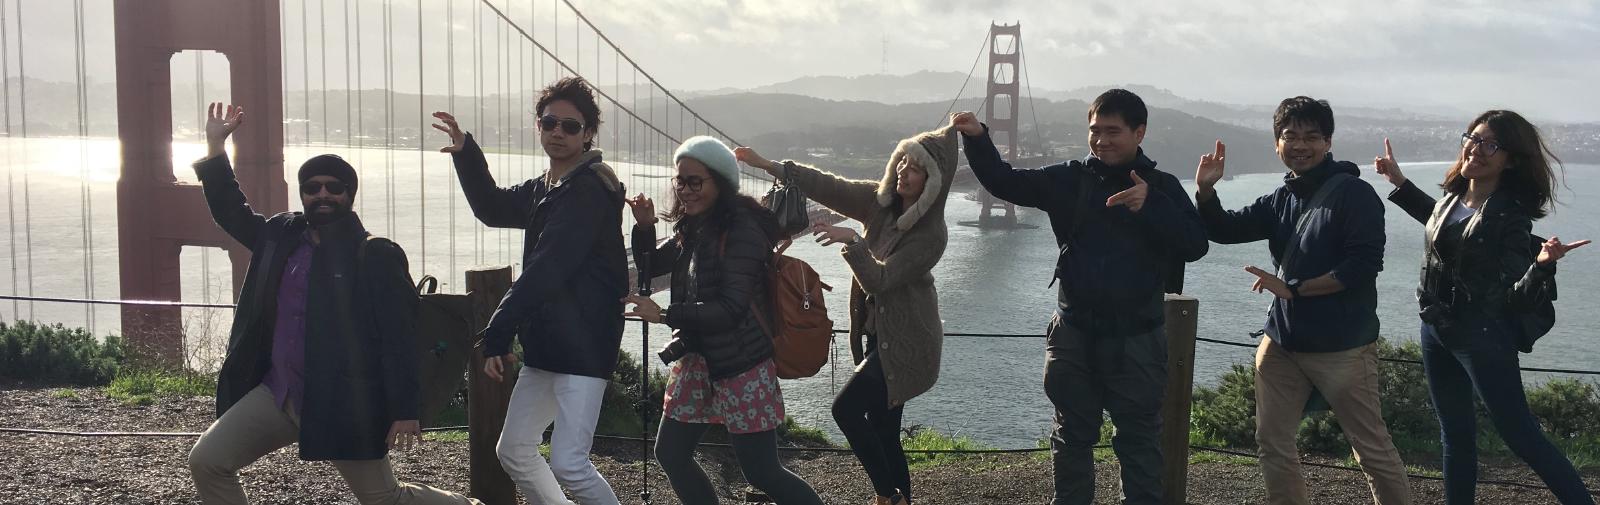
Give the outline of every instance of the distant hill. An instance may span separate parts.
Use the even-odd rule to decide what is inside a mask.
[[[952,72],[924,72],[905,76],[817,77],[766,86],[759,89],[805,89],[807,93],[710,92],[678,93],[698,113],[736,139],[761,149],[770,156],[802,159],[853,170],[860,176],[877,177],[897,140],[941,125],[964,75]],[[402,149],[431,149],[439,140],[427,125],[431,111],[451,109],[484,147],[532,152],[538,148],[532,118],[532,90],[477,97],[404,94],[368,89],[353,94],[338,90],[287,93],[284,132],[288,143],[358,143],[373,148],[387,143]],[[1144,147],[1164,170],[1184,178],[1191,177],[1193,163],[1219,137],[1230,145],[1230,174],[1281,171],[1272,149],[1269,106],[1243,106],[1187,99],[1153,86],[1129,85],[1151,105],[1150,130]],[[1383,138],[1391,138],[1404,161],[1454,160],[1468,114],[1437,116],[1394,109],[1336,106],[1338,118],[1334,153],[1343,160],[1368,161],[1380,151]],[[1040,92],[1034,101],[1021,104],[1021,141],[1024,152],[1046,151],[1063,160],[1085,156],[1085,103],[1104,87],[1087,87],[1072,91]],[[27,78],[28,136],[73,136],[78,134],[76,89],[72,84]],[[647,88],[609,87],[601,91],[629,105],[630,109],[680,138],[706,129],[667,106],[670,101]],[[1568,164],[1600,164],[1600,123],[1539,124],[1553,150]],[[644,129],[628,130],[620,111],[602,99],[603,118],[612,128],[601,133],[600,146],[620,156],[630,148],[657,152],[665,149]],[[112,83],[91,82],[86,110],[89,136],[116,136],[116,92]],[[187,141],[200,140],[194,89],[180,85],[174,92],[174,139]],[[978,110],[981,105],[982,83],[973,81],[955,110]],[[22,108],[13,106],[10,133],[20,136]],[[206,97],[227,97],[222,89],[207,89]],[[15,76],[9,83],[14,95],[22,84]],[[851,99],[816,96],[829,94],[860,97]]]
[[[842,165],[869,171],[862,176],[881,171],[889,153],[900,139],[941,126],[951,103],[944,101],[893,105],[873,102],[832,100],[796,95],[745,93],[702,97],[689,100],[689,105],[710,121],[736,137],[770,157],[804,159],[821,151],[827,155],[816,159],[820,163],[837,160]],[[1157,107],[1151,110],[1150,126],[1143,148],[1167,171],[1183,178],[1192,177],[1194,160],[1211,149],[1217,138],[1239,147],[1230,152],[1236,173],[1281,171],[1281,166],[1270,151],[1270,140],[1261,140],[1265,133],[1197,117],[1184,112]],[[1084,101],[1037,100],[1033,105],[1038,114],[1036,125],[1031,111],[1023,111],[1020,141],[1023,151],[1044,152],[1065,160],[1087,155],[1084,115],[1087,105]],[[977,110],[981,103],[979,97],[962,101],[956,109]]]

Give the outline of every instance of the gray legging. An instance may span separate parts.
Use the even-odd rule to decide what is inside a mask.
[[[778,459],[776,430],[730,435],[731,442],[745,478],[751,485],[764,492],[779,505],[824,505],[820,496],[801,478],[783,467]],[[694,458],[695,447],[711,425],[698,423],[685,423],[662,417],[655,447],[656,457],[680,501],[685,505],[718,505],[718,496],[710,480]]]

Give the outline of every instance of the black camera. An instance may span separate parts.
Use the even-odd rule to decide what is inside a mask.
[[[687,345],[683,339],[679,337],[673,337],[663,346],[662,350],[658,352],[658,357],[662,360],[663,364],[670,364],[682,358],[688,352]]]
[[[1454,317],[1454,311],[1448,305],[1438,302],[1424,305],[1419,311],[1419,318],[1424,322],[1437,328],[1442,330],[1447,328],[1453,323]]]

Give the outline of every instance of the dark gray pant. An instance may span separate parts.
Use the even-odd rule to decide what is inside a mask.
[[[680,502],[686,505],[718,505],[718,495],[709,478],[694,458],[696,445],[712,425],[700,423],[684,423],[662,416],[655,447],[657,460]],[[807,482],[782,466],[778,456],[776,429],[748,434],[734,434],[729,437],[742,472],[748,483],[767,494],[777,505],[823,505],[821,498]]]
[[[1123,503],[1132,505],[1159,504],[1162,498],[1161,411],[1167,376],[1167,346],[1164,328],[1129,336],[1093,336],[1062,322],[1059,313],[1048,330],[1045,390],[1055,409],[1051,446],[1055,483],[1053,505],[1088,505],[1094,498],[1093,446],[1098,442],[1104,412],[1108,411],[1115,428],[1112,447],[1121,465]]]

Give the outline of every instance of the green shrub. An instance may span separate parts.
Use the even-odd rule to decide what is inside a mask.
[[[1559,439],[1573,439],[1585,435],[1600,434],[1600,394],[1592,384],[1572,379],[1553,379],[1527,392],[1527,399],[1530,408],[1549,436]]]
[[[1529,407],[1551,438],[1581,467],[1600,465],[1600,389],[1589,383],[1568,379],[1556,379],[1527,389]],[[1382,411],[1395,445],[1407,459],[1432,460],[1440,453],[1439,427],[1429,394],[1425,374],[1420,364],[1407,362],[1380,362],[1380,388]],[[1220,378],[1216,387],[1200,387],[1195,390],[1191,414],[1191,442],[1198,444],[1251,448],[1255,446],[1255,412],[1253,369],[1250,365],[1235,365]],[[1297,443],[1302,451],[1338,456],[1349,455],[1350,448],[1334,415],[1330,412],[1317,412],[1306,416],[1299,429]],[[1478,410],[1478,446],[1485,455],[1504,457],[1510,456],[1482,406]],[[1413,342],[1398,346],[1380,340],[1379,357],[1415,361],[1420,361],[1421,347]]]
[[[1191,411],[1191,442],[1198,444],[1219,444],[1232,447],[1253,446],[1255,437],[1255,407],[1253,369],[1250,365],[1235,364],[1219,378],[1216,388],[1199,387],[1194,390]]]
[[[0,322],[0,376],[48,385],[102,386],[109,383],[116,375],[124,360],[122,339],[108,335],[102,342],[82,328],[69,329],[59,324],[42,325],[26,321],[17,321],[10,324]]]
[[[642,421],[638,409],[640,383],[642,376],[638,359],[626,351],[619,351],[616,368],[605,391],[600,418],[596,428],[597,434],[637,437],[647,432],[653,435],[658,422],[664,395],[666,378],[661,372],[651,371],[649,390],[650,419]]]

